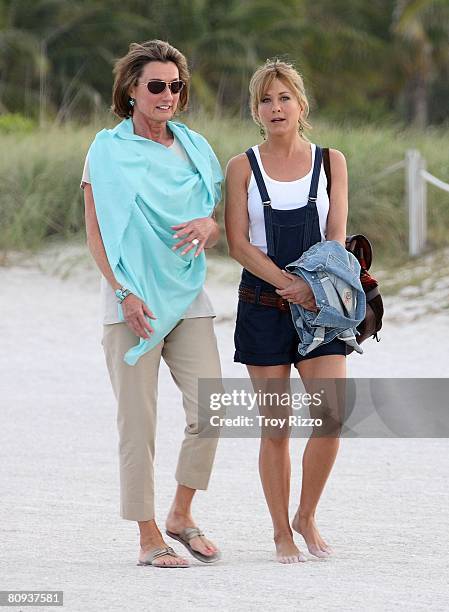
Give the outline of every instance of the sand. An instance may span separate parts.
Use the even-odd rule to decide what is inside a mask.
[[[31,262],[17,258],[12,266],[0,269],[2,292],[0,308],[0,397],[2,424],[0,453],[2,500],[0,507],[0,590],[64,590],[64,609],[71,611],[219,610],[448,610],[448,489],[449,447],[447,439],[342,439],[339,455],[317,512],[318,526],[337,552],[324,562],[309,555],[300,536],[296,539],[309,561],[289,567],[275,562],[271,526],[257,471],[258,439],[221,439],[209,491],[198,493],[193,509],[197,522],[222,549],[223,560],[211,568],[193,560],[191,569],[171,571],[137,566],[138,524],[120,518],[115,406],[100,343],[101,331],[98,295],[98,277],[82,247],[56,248]],[[447,377],[449,320],[446,308],[430,312],[416,304],[415,316],[402,322],[397,315],[399,299],[409,306],[419,296],[408,295],[389,298],[381,343],[365,342],[365,355],[349,357],[349,374],[355,377]],[[175,487],[174,472],[184,425],[180,396],[164,364],[160,378],[156,474],[157,517],[162,528]],[[217,311],[216,330],[225,377],[246,376],[245,367],[234,363],[232,338],[238,268],[228,263],[211,262],[207,288]],[[291,512],[296,510],[299,498],[303,439],[291,442],[292,471]]]

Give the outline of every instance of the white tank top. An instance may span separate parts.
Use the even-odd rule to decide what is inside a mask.
[[[316,145],[311,142],[312,156],[312,164],[308,173],[301,178],[293,181],[278,181],[271,178],[266,174],[262,164],[258,145],[252,147],[259,165],[271,202],[272,209],[288,210],[301,207],[307,204],[315,156]],[[267,254],[267,249],[263,208],[262,202],[259,191],[252,172],[248,190],[248,207],[250,243]],[[327,219],[329,208],[329,199],[327,193],[327,178],[322,164],[320,173],[316,205],[318,210],[320,229],[322,240],[325,240]]]

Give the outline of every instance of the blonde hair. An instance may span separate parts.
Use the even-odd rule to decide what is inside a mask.
[[[179,77],[185,84],[180,93],[179,104],[177,110],[182,111],[187,107],[189,96],[189,81],[190,77],[186,58],[180,51],[167,42],[155,39],[146,42],[130,44],[128,53],[115,62],[113,72],[115,79],[113,87],[111,111],[121,118],[125,118],[131,116],[133,112],[133,107],[129,105],[130,97],[128,92],[132,86],[136,84],[141,75],[146,64],[153,61],[164,62],[173,62],[178,67]]]
[[[259,126],[261,125],[258,113],[258,106],[270,85],[276,78],[282,81],[293,93],[303,111],[299,121],[299,129],[301,136],[304,129],[311,129],[311,126],[307,119],[309,112],[309,103],[306,95],[302,77],[292,64],[273,58],[275,59],[267,59],[264,65],[259,67],[255,72],[251,78],[249,86],[250,98],[250,108],[253,119]]]

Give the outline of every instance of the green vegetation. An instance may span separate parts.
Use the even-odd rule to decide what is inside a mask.
[[[0,134],[15,134],[28,133],[34,131],[36,127],[36,122],[31,119],[24,116],[18,113],[7,113],[0,116]]]
[[[0,215],[1,219],[0,250],[3,255],[12,250],[33,250],[38,248],[51,236],[70,237],[83,235],[84,212],[82,191],[79,187],[85,154],[95,133],[104,126],[113,126],[114,120],[109,117],[95,125],[82,127],[70,124],[30,133],[0,134]],[[419,149],[427,160],[428,168],[433,174],[446,180],[449,175],[449,159],[441,153],[446,150],[449,133],[441,129],[422,132],[391,127],[338,127],[322,121],[317,122],[309,136],[313,142],[340,149],[347,157],[350,180],[350,204],[349,231],[366,233],[375,245],[377,265],[388,258],[398,262],[407,258],[407,227],[404,203],[404,174],[403,169],[383,178],[375,177],[389,166],[404,158],[406,149],[414,147]],[[206,136],[216,152],[224,168],[229,158],[260,140],[257,128],[252,122],[228,118],[209,118],[204,115],[190,115],[183,118],[186,123]],[[428,209],[429,227],[429,245],[435,248],[448,244],[449,208],[447,194],[429,185]],[[218,249],[226,253],[224,235]],[[220,206],[220,221],[224,209]]]
[[[59,123],[75,118],[85,120],[109,106],[114,60],[126,53],[130,42],[156,38],[168,40],[186,55],[192,70],[192,110],[213,113],[222,109],[241,117],[247,116],[248,77],[266,57],[278,56],[292,60],[303,74],[312,103],[327,118],[340,121],[382,121],[388,118],[418,127],[446,122],[448,115],[447,100],[449,93],[449,6],[447,0],[246,0],[42,0],[0,0],[0,112],[17,112],[39,119],[42,126],[48,118]]]
[[[403,170],[379,179],[378,173],[403,158],[407,148],[417,148],[425,156],[430,172],[447,181],[449,176],[448,141],[449,53],[449,0],[231,0],[32,0],[0,0],[0,263],[11,250],[35,250],[51,237],[83,236],[83,201],[79,183],[85,153],[96,131],[115,122],[106,110],[110,107],[113,62],[127,52],[129,43],[157,38],[169,41],[185,54],[192,72],[190,114],[185,121],[208,138],[225,167],[228,159],[260,139],[257,129],[249,120],[248,83],[251,72],[267,58],[276,56],[293,62],[303,75],[312,110],[311,119],[315,127],[310,137],[314,142],[340,149],[347,156],[350,179],[350,208],[349,231],[362,231],[372,239],[378,257],[399,260],[407,257],[407,236]],[[448,194],[429,186],[429,247],[446,246],[449,221]],[[218,249],[225,254],[224,237]]]

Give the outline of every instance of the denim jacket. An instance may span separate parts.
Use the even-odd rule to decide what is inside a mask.
[[[349,252],[337,241],[330,240],[317,243],[302,254],[300,258],[286,266],[286,270],[303,278],[311,286],[319,311],[315,312],[305,309],[299,304],[290,304],[292,318],[299,337],[298,353],[305,355],[323,343],[327,343],[337,338],[345,342],[359,353],[364,353],[355,337],[360,333],[355,329],[365,317],[366,299],[359,277],[360,265],[355,256]]]

